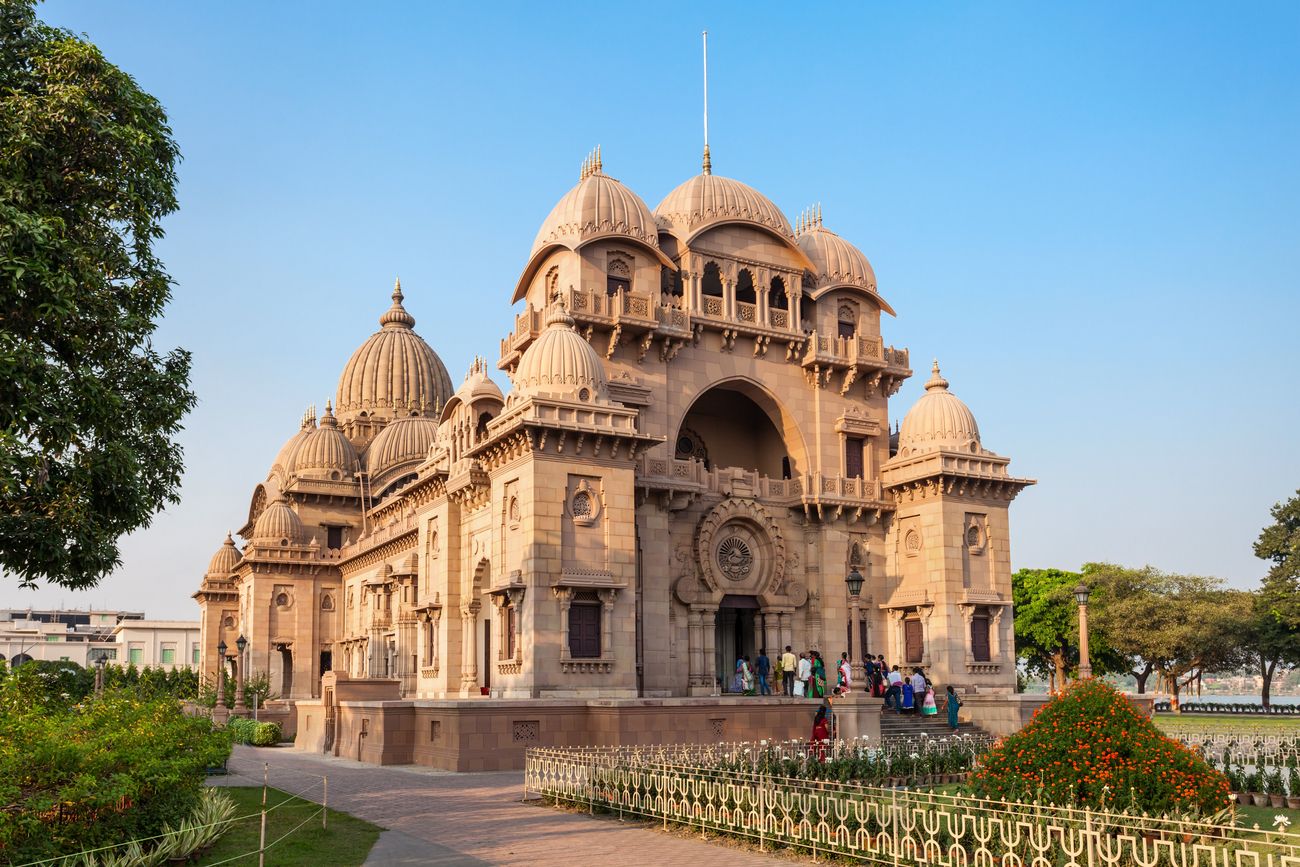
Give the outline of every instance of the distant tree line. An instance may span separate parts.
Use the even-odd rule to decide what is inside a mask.
[[[1246,669],[1256,671],[1263,679],[1261,702],[1269,706],[1271,682],[1279,668],[1300,665],[1300,490],[1295,497],[1272,508],[1273,523],[1264,528],[1254,546],[1254,553],[1271,566],[1256,590],[1230,590],[1217,578],[1164,572],[1153,567],[1131,568],[1105,563],[1087,563],[1077,572],[1058,569],[1021,569],[1012,576],[1017,655],[1030,674],[1047,679],[1058,689],[1079,667],[1078,608],[1072,591],[1081,582],[1088,586],[1089,659],[1094,675],[1115,674],[1133,676],[1141,694],[1153,686],[1177,697],[1206,674]]]

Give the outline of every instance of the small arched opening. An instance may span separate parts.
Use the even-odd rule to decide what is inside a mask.
[[[704,296],[723,298],[723,288],[719,266],[715,262],[710,262],[705,265],[701,287],[701,291]]]
[[[772,280],[769,287],[768,298],[768,305],[770,309],[784,310],[788,310],[789,302],[784,281],[780,276],[775,276]]]
[[[756,293],[752,273],[747,269],[742,269],[739,273],[736,284],[736,302],[751,304],[756,303]]]

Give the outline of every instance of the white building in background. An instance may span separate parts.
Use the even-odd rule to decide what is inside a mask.
[[[111,664],[172,668],[196,667],[200,626],[197,621],[150,621],[139,611],[55,609],[0,609],[0,661],[11,666],[30,660],[64,661],[90,667],[101,657]]]
[[[123,665],[133,664],[137,667],[161,667],[165,669],[188,668],[198,668],[200,651],[199,638],[200,625],[197,621],[144,620],[123,620],[113,631],[113,639],[117,654],[117,663]]]

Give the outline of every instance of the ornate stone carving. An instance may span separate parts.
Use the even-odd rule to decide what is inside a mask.
[[[717,553],[718,565],[724,575],[735,581],[743,580],[749,576],[754,562],[753,555],[746,541],[736,536],[731,536],[724,540],[718,547]]]
[[[732,497],[715,506],[701,521],[697,528],[695,552],[705,584],[714,592],[747,591],[757,594],[775,594],[784,583],[786,571],[786,546],[778,524],[758,502],[744,497]]]

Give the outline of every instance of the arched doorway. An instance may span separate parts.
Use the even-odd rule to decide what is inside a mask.
[[[699,395],[680,422],[675,440],[674,456],[678,459],[698,458],[704,461],[707,468],[734,467],[749,470],[774,479],[781,479],[806,470],[807,462],[802,438],[794,422],[773,395],[756,383],[746,379],[733,379],[716,384]]]
[[[752,672],[756,663],[759,640],[758,618],[759,606],[757,598],[751,595],[726,595],[721,601],[716,617],[715,649],[717,658],[715,662],[723,684],[723,692],[734,692],[734,677],[738,659],[748,657]]]

